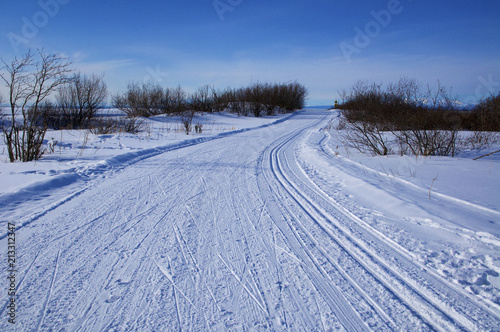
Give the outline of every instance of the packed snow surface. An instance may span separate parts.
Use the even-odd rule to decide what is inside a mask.
[[[138,135],[92,135],[83,131],[49,132],[46,138],[58,141],[53,150],[36,163],[0,163],[1,269],[6,291],[0,292],[0,330],[131,331],[191,330],[195,331],[282,330],[305,331],[342,330],[353,331],[498,330],[500,323],[500,161],[496,155],[475,160],[466,153],[458,157],[369,157],[343,147],[331,127],[339,114],[331,111],[309,109],[286,116],[257,119],[240,118],[230,115],[206,115],[194,121],[204,121],[203,134],[186,136],[165,117],[149,118],[149,132]],[[16,224],[16,325],[8,322],[7,268],[7,223]]]

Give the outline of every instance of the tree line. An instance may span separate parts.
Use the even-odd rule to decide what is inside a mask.
[[[112,106],[124,112],[127,116],[127,120],[105,122],[95,115],[104,107],[108,96],[108,91],[103,75],[84,75],[71,69],[71,61],[58,54],[49,54],[41,50],[34,52],[30,50],[24,55],[7,62],[2,59],[3,66],[0,72],[0,77],[5,84],[8,94],[5,100],[0,95],[0,105],[4,100],[9,105],[7,115],[0,111],[0,122],[10,162],[19,161],[25,162],[39,159],[44,154],[43,142],[47,129],[91,129],[99,131],[110,130],[136,132],[138,127],[137,117],[147,117],[161,114],[180,115],[188,134],[191,129],[191,121],[195,112],[214,112],[227,111],[246,116],[250,115],[257,116],[291,112],[304,107],[307,89],[299,83],[255,83],[247,87],[220,90],[208,85],[201,86],[194,93],[189,93],[180,86],[172,88],[164,88],[158,84],[138,83],[130,83],[125,92],[111,96]]]
[[[406,154],[427,156],[436,155],[454,156],[464,144],[477,145],[497,140],[498,136],[495,132],[500,132],[500,94],[486,98],[471,109],[464,110],[457,107],[457,100],[451,96],[450,90],[442,86],[439,81],[436,89],[432,89],[429,85],[425,86],[420,82],[403,76],[398,82],[388,84],[384,90],[381,84],[358,81],[348,90],[340,91],[343,102],[339,105],[341,118],[338,128],[339,133],[345,144],[360,151],[378,155],[386,155],[397,151],[402,155]],[[457,133],[462,130],[474,131],[474,135],[470,136],[467,142]]]
[[[255,83],[248,87],[237,88],[217,89],[209,85],[205,85],[199,88],[194,93],[189,94],[180,86],[173,88],[164,88],[158,84],[142,83],[130,83],[126,92],[113,96],[112,101],[113,106],[123,111],[129,116],[140,116],[145,117],[162,114],[180,114],[187,111],[200,112],[213,112],[228,111],[247,116],[251,114],[258,117],[264,114],[271,115],[278,113],[287,113],[304,107],[308,89],[296,82],[292,83]]]

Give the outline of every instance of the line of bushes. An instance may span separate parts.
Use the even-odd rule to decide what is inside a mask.
[[[220,90],[207,85],[201,87],[193,93],[189,94],[180,86],[173,88],[164,88],[159,85],[130,83],[126,92],[112,96],[113,106],[125,112],[127,119],[97,116],[98,110],[102,109],[108,96],[107,86],[102,76],[75,74],[68,59],[58,54],[48,54],[41,50],[35,52],[29,51],[21,57],[16,57],[9,62],[2,61],[4,66],[0,68],[0,81],[4,82],[8,92],[7,100],[9,104],[9,114],[0,113],[0,124],[10,161],[19,160],[25,162],[39,159],[45,151],[43,147],[44,138],[48,128],[56,129],[88,129],[97,133],[116,131],[138,132],[143,124],[137,117],[147,117],[160,114],[179,115],[187,133],[191,132],[191,123],[195,112],[206,112],[231,111],[244,115],[262,116],[263,112],[269,115],[280,112],[290,112],[304,107],[307,91],[305,87],[297,83],[257,83],[245,88]],[[202,131],[201,124],[194,127],[198,133]],[[50,102],[49,97],[55,94],[55,102]]]
[[[113,106],[123,111],[130,117],[140,116],[145,117],[161,114],[181,114],[186,111],[203,112],[213,112],[228,111],[247,116],[251,114],[257,117],[263,114],[271,115],[277,113],[291,112],[304,107],[307,94],[307,89],[295,81],[294,83],[256,83],[248,87],[234,89],[230,88],[220,90],[208,85],[204,85],[190,95],[180,86],[173,88],[164,88],[157,84],[141,84],[133,83],[129,84],[126,92],[113,96]]]
[[[432,90],[428,84],[426,90],[422,89],[422,84],[416,80],[403,77],[396,83],[389,84],[384,90],[380,84],[370,83],[359,81],[350,90],[341,92],[344,102],[339,105],[341,111],[341,120],[339,124],[339,129],[347,129],[340,133],[346,144],[363,152],[368,152],[373,154],[384,155],[394,152],[395,145],[401,154],[426,155],[449,155],[454,156],[458,150],[457,144],[461,139],[457,132],[461,130],[469,130],[478,132],[493,131],[500,132],[500,94],[483,100],[475,108],[468,110],[461,110],[456,107],[457,103],[456,99],[450,97],[449,91],[438,83],[437,90]]]
[[[485,131],[500,132],[500,92],[495,96],[491,96],[479,102],[467,115],[468,119],[468,123],[470,124],[469,130],[481,131]]]

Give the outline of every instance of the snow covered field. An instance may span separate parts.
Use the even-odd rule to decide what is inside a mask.
[[[459,157],[369,157],[342,146],[329,123],[337,121],[337,112],[309,109],[286,116],[263,118],[242,118],[229,114],[204,115],[193,121],[203,123],[203,134],[186,136],[174,118],[156,117],[147,120],[148,130],[139,134],[94,135],[81,131],[48,132],[46,139],[57,141],[54,151],[35,163],[9,164],[3,148],[0,165],[0,225],[2,276],[7,276],[8,222],[16,224],[16,326],[8,323],[8,279],[0,296],[0,330],[65,330],[69,331],[250,330],[404,330],[497,330],[500,325],[500,154],[473,161],[480,154],[464,152]]]

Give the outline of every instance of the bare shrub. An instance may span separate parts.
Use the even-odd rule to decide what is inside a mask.
[[[491,96],[485,99],[480,101],[472,111],[473,115],[473,120],[472,129],[479,131],[493,131],[500,132],[500,92],[495,96]]]
[[[213,89],[209,85],[205,85],[200,87],[197,91],[193,93],[191,97],[191,101],[190,105],[193,110],[199,112],[206,112],[204,113],[212,112],[214,103],[213,94]]]
[[[145,117],[158,114],[181,114],[189,109],[199,112],[210,112],[228,110],[237,114],[246,116],[251,113],[255,116],[261,116],[264,111],[269,115],[279,112],[290,112],[304,107],[307,94],[307,89],[298,82],[284,84],[256,83],[248,87],[236,89],[217,90],[209,85],[204,85],[188,97],[187,93],[180,87],[163,89],[158,85],[130,83],[126,93],[113,96],[112,100],[113,106],[123,111],[130,117],[141,116]]]
[[[339,132],[342,140],[346,146],[353,147],[363,153],[368,153],[376,155],[387,155],[390,151],[390,141],[386,133],[390,128],[387,124],[387,110],[384,106],[384,95],[381,90],[381,85],[374,83],[370,84],[364,81],[357,81],[349,91],[344,91],[343,94],[345,101],[342,106],[340,125],[343,130]]]
[[[166,113],[180,114],[186,111],[188,107],[186,106],[188,105],[187,100],[187,94],[183,88],[180,85],[175,88],[171,88],[167,89],[169,96],[169,103],[168,112]]]
[[[432,102],[431,109],[438,110],[449,110],[454,108],[455,99],[451,97],[451,90],[447,89],[447,88],[442,86],[438,79],[436,90],[432,90],[428,84],[427,87],[427,93],[426,97]]]
[[[255,117],[259,117],[264,109],[264,105],[263,105],[265,94],[264,88],[261,84],[257,83],[245,89],[246,94],[245,99],[249,103],[251,111]]]
[[[198,123],[196,124],[195,125],[195,131],[197,134],[201,134],[202,133],[203,125],[204,124]]]
[[[496,132],[486,131],[476,131],[471,134],[467,136],[461,140],[460,145],[468,149],[476,150],[480,150],[488,147],[494,144],[500,143],[500,133]]]
[[[267,115],[270,116],[274,114],[279,108],[280,98],[280,85],[274,84],[264,83],[263,86],[262,103]]]
[[[307,89],[303,86],[297,82],[286,84],[281,85],[278,91],[278,96],[276,97],[280,99],[280,104],[276,105],[286,112],[290,112],[295,110],[304,108],[305,104],[305,99],[308,93]]]
[[[9,92],[10,116],[10,123],[3,126],[4,138],[7,147],[9,158],[11,162],[18,160],[25,162],[39,159],[44,153],[42,146],[47,129],[47,125],[43,118],[44,108],[52,108],[50,104],[44,104],[45,99],[60,86],[69,82],[70,64],[65,58],[58,54],[46,54],[43,50],[39,50],[35,56],[30,51],[20,58],[15,57],[9,64],[2,60],[4,65],[0,77],[4,81]]]
[[[230,89],[222,90],[216,90],[213,86],[211,89],[213,104],[213,111],[216,112],[220,112],[225,110],[228,109],[231,101],[230,95],[231,95]]]
[[[414,107],[421,106],[426,96],[422,92],[422,83],[414,79],[403,76],[395,83],[389,83],[387,89],[387,95],[395,97],[390,99],[391,102],[393,102],[403,105],[409,105]]]
[[[370,153],[379,154],[385,154],[389,152],[387,137],[390,132],[396,138],[401,154],[428,155],[456,155],[458,132],[462,122],[460,114],[453,109],[454,101],[449,95],[446,89],[442,87],[438,80],[438,89],[434,93],[429,86],[426,94],[421,91],[422,84],[415,80],[403,77],[396,83],[389,84],[386,90],[382,90],[381,84],[359,81],[348,91],[343,91],[342,96],[345,101],[340,105],[342,121],[351,132],[343,136],[347,144]],[[426,99],[431,104],[423,104]]]
[[[194,115],[194,111],[185,111],[181,116],[181,121],[185,131],[188,136],[191,131],[192,129],[192,123]]]
[[[160,86],[147,83],[142,84],[130,83],[127,88],[127,92],[121,95],[117,95],[113,97],[113,106],[125,112],[130,117],[139,117],[137,116],[149,117],[154,115],[161,114],[164,108],[165,98],[164,91]]]
[[[250,112],[249,108],[247,108],[245,100],[247,99],[245,95],[246,93],[244,89],[234,89],[236,90],[232,90],[229,96],[230,103],[230,111],[239,115],[246,116],[248,116]]]
[[[245,116],[251,113],[256,117],[261,116],[264,110],[268,116],[278,112],[287,113],[304,107],[307,94],[307,89],[299,83],[295,82],[286,84],[256,83],[248,87],[237,89],[227,91],[226,95],[228,100],[229,111]]]
[[[134,113],[130,106],[129,106],[126,95],[123,95],[117,94],[112,96],[112,106],[115,108],[120,110],[130,117],[133,116]]]
[[[89,76],[78,73],[71,80],[68,84],[62,86],[58,89],[57,102],[57,111],[55,115],[59,118],[60,123],[59,127],[80,128],[87,127],[98,110],[102,107],[107,96],[107,87],[103,79],[103,75],[98,75],[92,74]]]
[[[118,122],[115,118],[106,116],[102,116],[104,117],[98,117],[94,118],[91,124],[89,129],[92,134],[98,135],[102,135],[107,134],[116,133],[120,131],[120,126],[119,128]]]
[[[144,122],[141,118],[135,117],[123,117],[119,118],[109,117],[99,117],[94,119],[89,129],[92,134],[99,135],[116,133],[125,132],[134,134],[138,133],[144,129]]]
[[[135,134],[140,132],[144,130],[145,126],[144,120],[140,118],[135,117],[133,118],[123,118],[118,121],[118,125],[122,132],[130,133]]]
[[[374,124],[363,121],[348,121],[350,120],[342,122],[342,130],[338,132],[342,141],[343,141],[346,146],[354,148],[363,153],[367,153],[375,155],[388,155],[391,151],[390,146],[391,141],[387,134],[383,132]]]
[[[433,155],[442,156],[454,156],[457,151],[457,142],[458,136],[457,131],[451,130],[404,130],[406,131],[395,132],[396,136],[403,147],[403,152],[407,151],[411,151],[411,154],[416,155],[429,156]]]
[[[458,132],[461,127],[461,119],[454,107],[455,100],[450,95],[447,89],[441,86],[438,80],[437,90],[433,91],[427,86],[426,100],[431,100],[431,105],[422,105],[413,101],[405,102],[407,106],[404,113],[402,112],[393,131],[403,144],[407,145],[412,154],[428,156],[432,155],[447,156],[449,155],[454,156],[457,151],[457,146]]]
[[[187,110],[187,95],[181,86],[174,88],[163,88],[159,85],[130,83],[125,93],[116,95],[112,97],[113,106],[121,110],[130,117],[148,117],[160,114],[179,114]]]
[[[3,119],[4,115],[2,104],[3,104],[3,97],[4,96],[0,95],[0,122]]]

